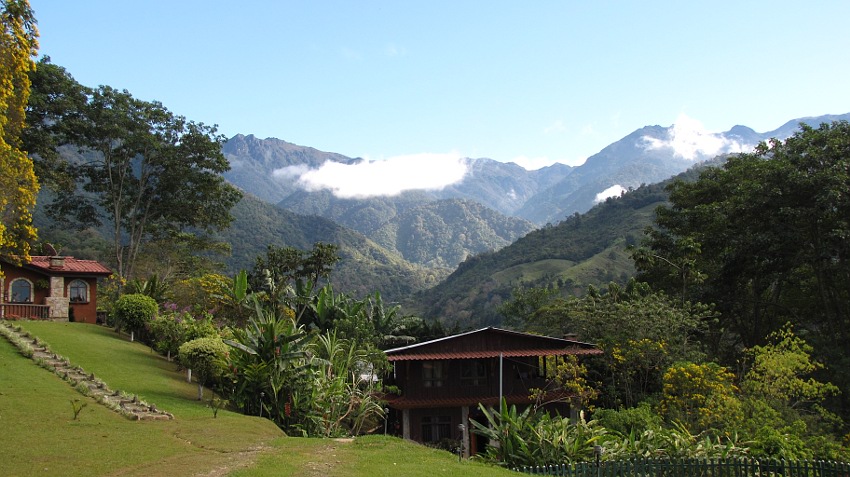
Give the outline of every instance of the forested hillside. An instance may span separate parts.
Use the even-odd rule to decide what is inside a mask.
[[[447,199],[427,203],[406,211],[385,223],[371,235],[376,242],[391,250],[397,250],[408,261],[430,267],[453,269],[467,257],[479,253],[501,249],[534,229],[534,225],[527,221],[503,215],[472,200]]]
[[[265,253],[269,245],[280,247],[286,246],[304,250],[310,249],[316,242],[321,242],[338,245],[340,260],[332,272],[331,279],[336,289],[361,297],[379,290],[390,301],[397,301],[413,293],[434,285],[448,273],[448,269],[418,267],[410,263],[397,254],[382,247],[360,234],[321,217],[298,215],[262,201],[247,194],[232,210],[234,221],[231,227],[220,234],[220,239],[232,245],[232,255],[225,259],[227,272],[231,274],[242,269],[250,270],[256,258]]]
[[[583,294],[589,285],[600,286],[612,281],[623,283],[633,275],[634,269],[626,251],[627,245],[640,243],[644,229],[652,223],[655,208],[667,201],[666,183],[642,186],[619,197],[609,199],[584,214],[575,214],[559,224],[534,231],[502,250],[481,254],[468,258],[444,281],[437,286],[415,296],[408,306],[426,317],[469,327],[498,324],[502,321],[496,307],[511,297],[512,290],[518,287],[545,287],[558,289],[562,294]]]

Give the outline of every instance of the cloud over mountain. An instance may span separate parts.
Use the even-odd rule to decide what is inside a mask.
[[[378,196],[394,196],[409,190],[439,190],[462,181],[469,170],[468,162],[457,153],[437,154],[424,153],[418,154],[397,156],[378,161],[362,161],[351,164],[327,161],[317,168],[309,168],[302,165],[290,166],[275,170],[273,176],[283,178],[296,178],[298,185],[309,191],[330,190],[339,198],[364,198]]]
[[[594,203],[598,203],[603,201],[610,197],[618,197],[622,194],[628,190],[622,186],[618,184],[616,184],[600,192],[595,196]]]
[[[720,133],[714,133],[706,130],[700,121],[691,118],[682,113],[669,130],[669,138],[665,140],[647,136],[643,138],[646,150],[663,149],[672,149],[675,156],[691,161],[701,160],[707,157],[713,157],[720,154],[745,152],[751,150],[756,144],[746,144],[726,137]]]

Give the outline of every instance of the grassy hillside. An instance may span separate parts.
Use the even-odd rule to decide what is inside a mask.
[[[130,476],[186,475],[291,476],[350,476],[511,475],[507,471],[471,462],[458,463],[455,456],[390,437],[372,436],[345,441],[285,437],[270,421],[225,411],[213,418],[212,411],[196,399],[196,386],[185,382],[184,375],[176,371],[175,366],[139,343],[131,343],[109,329],[93,325],[71,323],[19,322],[23,327],[49,345],[51,349],[104,380],[111,388],[125,391],[174,414],[175,419],[168,421],[131,421],[84,397],[59,378],[18,353],[5,339],[0,338],[0,421],[4,426],[6,446],[0,465],[0,476],[48,475],[75,476],[121,475]],[[78,420],[74,420],[70,402],[78,398],[87,403]]]

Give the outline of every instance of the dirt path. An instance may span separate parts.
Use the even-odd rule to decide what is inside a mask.
[[[324,446],[317,452],[313,454],[314,458],[306,464],[304,473],[295,474],[299,477],[328,477],[336,474],[334,470],[338,469],[343,463],[341,458],[338,458],[337,451],[341,446],[349,445],[354,439],[336,439],[328,440],[328,445]]]

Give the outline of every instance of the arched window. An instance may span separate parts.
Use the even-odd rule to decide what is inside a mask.
[[[88,294],[88,286],[86,282],[80,279],[76,279],[71,281],[68,288],[68,293],[69,299],[71,303],[85,303],[89,301]]]
[[[28,303],[32,302],[33,298],[32,294],[33,286],[29,280],[23,278],[19,278],[12,281],[10,285],[10,302],[17,303]]]

